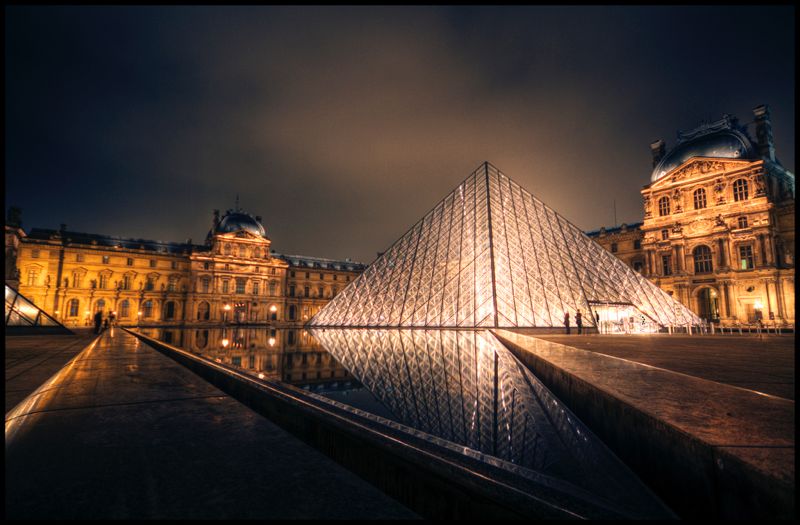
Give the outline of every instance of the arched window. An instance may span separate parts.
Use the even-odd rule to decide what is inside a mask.
[[[669,198],[665,196],[666,197],[662,197],[658,200],[659,216],[665,216],[670,214],[670,203]]]
[[[152,317],[153,313],[153,304],[152,300],[146,300],[142,305],[143,317],[148,318]]]
[[[259,258],[260,256],[260,252],[259,248],[254,248],[253,253],[253,258]]]
[[[695,272],[695,274],[711,273],[713,269],[712,260],[712,254],[709,247],[702,245],[695,248],[693,252]]]
[[[247,257],[246,252],[246,248],[244,245],[240,245],[239,248],[239,256],[243,258]]]
[[[733,184],[733,191],[734,201],[742,201],[748,199],[748,182],[744,179],[737,179]]]
[[[231,255],[231,253],[232,249],[230,244],[225,244],[224,247],[224,254],[227,255]]]
[[[164,306],[164,319],[173,319],[175,316],[175,302],[173,301],[167,301]]]
[[[130,305],[129,300],[125,299],[120,304],[120,308],[119,317],[122,318],[127,318],[129,315]]]
[[[71,299],[69,303],[69,316],[72,317],[77,317],[79,313],[79,300],[77,299]]]
[[[210,306],[208,302],[204,301],[198,304],[197,319],[200,320],[209,320],[210,316]]]
[[[707,207],[706,193],[705,189],[701,188],[694,191],[693,195],[694,199],[694,209],[703,209]]]
[[[95,312],[101,311],[102,312],[104,310],[105,306],[105,302],[103,299],[99,299],[95,304]]]

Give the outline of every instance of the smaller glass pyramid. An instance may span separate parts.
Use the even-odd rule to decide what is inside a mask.
[[[14,289],[5,284],[5,322],[6,330],[19,328],[42,329],[46,329],[49,333],[62,332],[68,334],[73,333]]]
[[[701,321],[695,314],[607,251],[572,224],[488,163],[484,163],[399,239],[360,276],[341,292],[310,321],[310,326],[376,327],[560,327],[567,312],[573,320],[580,309],[588,324],[594,324],[590,303],[630,304],[659,325],[699,325]]]

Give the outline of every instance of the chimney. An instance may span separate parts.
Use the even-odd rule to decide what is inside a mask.
[[[767,105],[760,105],[752,110],[755,116],[756,134],[758,151],[760,156],[775,162],[775,151],[772,132],[769,109]]]
[[[665,153],[666,143],[660,139],[650,144],[651,151],[653,158],[653,167],[655,168],[659,161],[664,157]]]
[[[220,220],[219,215],[219,210],[214,208],[213,213],[212,230],[215,230],[219,224]]]

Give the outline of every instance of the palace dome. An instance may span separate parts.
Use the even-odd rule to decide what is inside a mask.
[[[692,157],[707,157],[741,159],[756,159],[755,149],[748,138],[740,131],[731,129],[725,129],[680,142],[658,162],[651,176],[651,183],[657,181]]]
[[[229,210],[226,214],[220,221],[214,231],[215,234],[224,233],[231,233],[243,230],[262,237],[267,238],[265,230],[262,224],[255,218],[249,214],[240,210],[234,211]]]

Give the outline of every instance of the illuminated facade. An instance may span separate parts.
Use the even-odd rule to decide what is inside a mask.
[[[247,324],[300,325],[308,320],[344,286],[363,270],[363,265],[354,262],[276,254],[259,219],[237,209],[228,211],[221,219],[217,210],[205,244],[177,243],[122,238],[67,231],[64,225],[58,230],[33,229],[27,234],[16,235],[16,267],[19,277],[19,291],[65,326],[85,326],[98,309],[106,315],[114,311],[120,324],[217,324],[225,322]],[[9,250],[9,227],[6,227],[6,249]]]
[[[508,327],[555,328],[563,326],[565,314],[573,320],[581,311],[585,326],[595,326],[597,314],[616,315],[623,310],[641,326],[654,330],[661,326],[699,324],[700,319],[642,276],[606,252],[579,229],[486,162],[440,202],[349,286],[312,319],[311,326],[374,327]]]
[[[589,236],[703,318],[726,325],[741,323],[793,324],[795,320],[794,289],[795,245],[795,179],[776,159],[768,108],[760,105],[754,111],[756,140],[733,118],[727,115],[721,120],[678,135],[678,143],[667,153],[663,140],[652,143],[653,169],[650,183],[641,190],[644,202],[643,223],[589,232]]]

